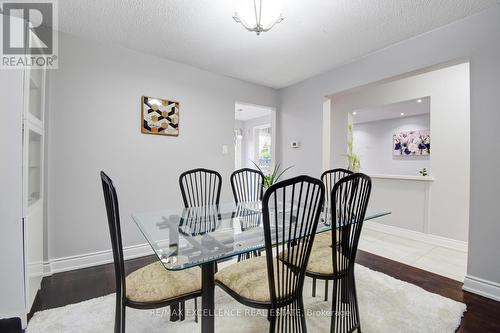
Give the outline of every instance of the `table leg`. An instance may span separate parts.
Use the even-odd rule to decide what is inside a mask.
[[[180,313],[181,309],[180,307],[180,303],[176,303],[172,305],[170,305],[170,321],[174,322],[180,320],[181,318]]]
[[[177,303],[170,306],[171,315],[170,316],[170,321],[176,322],[174,321],[184,320],[183,316],[181,311],[184,311],[184,309],[181,305],[181,303]],[[175,244],[179,244],[179,234],[177,231],[177,227],[173,228],[174,227],[170,227],[168,228],[169,236],[169,245],[171,246]],[[172,226],[177,226],[178,222],[174,217],[169,217],[168,223]],[[174,255],[178,255],[175,251]]]
[[[215,333],[214,324],[214,316],[215,306],[214,291],[215,285],[214,281],[215,269],[215,262],[210,262],[212,263],[203,264],[202,267],[202,316],[201,321],[202,327],[201,329],[202,333]]]

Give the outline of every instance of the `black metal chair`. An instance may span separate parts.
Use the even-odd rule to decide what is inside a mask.
[[[150,309],[159,308],[171,305],[176,305],[181,302],[201,296],[201,270],[197,268],[175,272],[167,271],[159,261],[139,269],[126,276],[122,244],[118,201],[116,191],[112,181],[105,173],[101,171],[101,178],[106,208],[113,253],[116,287],[115,323],[114,333],[125,333],[125,307],[140,309]],[[181,313],[181,319],[185,315]]]
[[[236,204],[248,202],[252,202],[261,201],[263,196],[264,174],[258,170],[248,168],[245,168],[234,171],[231,175],[230,180],[234,199]],[[240,221],[242,230],[246,230],[252,228],[260,226],[261,222],[261,214],[241,214]],[[260,256],[260,251],[253,251],[242,255],[238,255],[238,261],[256,256]]]
[[[233,195],[236,203],[245,202],[253,202],[262,200],[263,192],[264,178],[264,174],[260,171],[253,169],[248,168],[244,168],[235,171],[232,173],[230,178]]]
[[[332,191],[336,183],[340,180],[349,175],[353,174],[353,172],[349,170],[341,168],[334,169],[328,170],[322,173],[321,178],[322,182],[324,183],[326,192],[325,193],[325,206],[322,208],[329,211],[332,203]]]
[[[262,208],[266,256],[256,257],[236,263],[219,271],[215,276],[216,284],[239,302],[250,307],[268,309],[270,324],[269,332],[307,332],[303,302],[303,285],[305,277],[305,272],[315,235],[324,199],[324,185],[320,180],[305,176],[299,176],[273,185],[266,191],[263,197]],[[274,256],[273,251],[279,255]]]
[[[184,209],[181,216],[178,231],[182,234],[190,237],[202,235],[213,232],[215,231],[220,223],[221,219],[221,215],[219,209],[216,205],[209,205],[211,206],[199,207],[191,207]]]
[[[367,175],[356,173],[343,178],[336,183],[331,194],[332,202],[332,227],[336,227],[337,232],[332,232],[332,243],[337,245],[315,250],[311,255],[305,275],[319,279],[333,281],[333,296],[332,305],[331,332],[333,333],[361,331],[354,273],[355,260],[360,236],[371,191],[371,180]]]
[[[186,208],[210,205],[218,205],[220,197],[222,182],[222,177],[218,172],[202,168],[192,169],[181,174],[179,178],[179,183],[184,204]]]
[[[216,171],[203,168],[197,168],[183,172],[179,177],[179,183],[182,197],[185,208],[200,207],[210,205],[218,205],[219,203],[222,184],[222,176]],[[199,223],[192,225],[196,228],[201,228],[206,232],[215,230],[215,224],[209,223]],[[184,309],[184,304],[182,303],[179,305]],[[195,298],[195,305],[197,308],[197,301]],[[191,219],[191,223],[196,220]],[[217,262],[215,268],[217,269]]]
[[[325,205],[323,206],[323,210],[325,213],[324,219],[326,215],[330,214],[331,208],[331,195],[334,185],[341,179],[349,175],[353,174],[353,172],[349,170],[341,168],[334,169],[328,170],[322,173],[321,179],[325,186]],[[330,232],[324,232],[316,236],[315,244],[313,246],[313,253],[319,247],[321,248],[326,246],[330,247],[332,243],[331,242],[332,237]],[[328,280],[325,280],[324,296],[324,300],[327,301],[328,299]],[[315,297],[316,295],[316,280],[317,279],[313,278],[312,291],[312,296]]]

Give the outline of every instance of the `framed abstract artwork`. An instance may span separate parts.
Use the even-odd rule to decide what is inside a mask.
[[[145,134],[151,134],[173,136],[179,136],[179,102],[157,98],[142,96],[141,105],[142,103],[141,120],[141,132]]]
[[[393,139],[393,156],[417,156],[430,155],[430,130],[416,130],[414,131],[405,131],[399,132],[394,134]]]

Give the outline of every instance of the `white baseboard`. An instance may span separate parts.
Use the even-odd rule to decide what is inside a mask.
[[[50,265],[50,261],[44,261],[43,264],[43,277],[50,276],[52,275],[51,267]]]
[[[52,259],[44,263],[44,274],[47,276],[56,273],[74,270],[84,268],[105,264],[113,262],[112,250],[104,250],[106,251],[101,251],[66,257]],[[124,247],[123,251],[125,260],[154,254],[149,244],[141,244],[132,246]]]
[[[466,275],[463,286],[463,290],[480,295],[481,296],[492,299],[496,301],[500,301],[500,284],[494,282],[479,278],[470,275]]]
[[[406,238],[417,241],[422,242],[429,244],[443,247],[467,253],[468,249],[468,245],[467,242],[458,240],[451,239],[435,235],[427,234],[424,233],[383,224],[379,222],[372,221],[368,221],[364,223],[364,228],[375,231],[397,236]]]

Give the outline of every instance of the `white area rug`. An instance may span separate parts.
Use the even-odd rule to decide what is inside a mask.
[[[364,333],[413,332],[440,333],[455,332],[466,309],[465,304],[428,292],[419,287],[393,278],[379,272],[357,265],[356,276],[360,310],[361,326]],[[79,303],[35,313],[28,326],[28,333],[89,332],[112,332],[114,316],[114,294]],[[219,316],[215,320],[217,332],[268,332],[268,323],[264,313],[244,306],[236,302],[219,288],[216,288],[216,311]],[[194,317],[188,316],[184,322],[170,322],[168,308],[156,310],[138,310],[126,308],[126,332],[183,332],[201,332],[200,325],[194,322]],[[330,319],[326,314],[331,308],[331,302],[323,302],[323,283],[318,281],[317,298],[311,298],[311,279],[307,278],[304,293],[305,310],[308,315],[306,319],[309,332],[329,332]],[[186,305],[188,310],[193,309],[193,301],[188,301]]]

